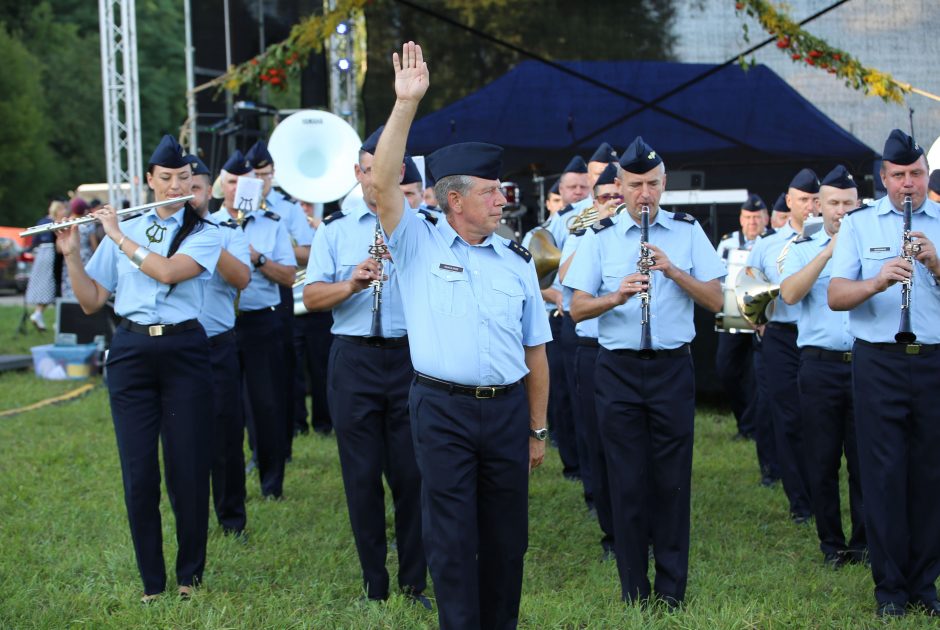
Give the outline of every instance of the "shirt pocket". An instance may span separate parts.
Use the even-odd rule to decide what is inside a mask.
[[[492,285],[493,290],[490,294],[492,312],[493,316],[510,325],[521,323],[524,299],[524,292],[519,280],[514,277],[498,277],[493,280]]]
[[[604,265],[601,271],[602,279],[601,289],[597,296],[615,292],[619,289],[621,282],[625,276],[635,273],[637,269],[636,263],[623,263],[610,264]]]
[[[866,248],[861,254],[862,278],[867,279],[876,276],[883,266],[888,260],[897,256],[897,252],[894,246],[885,245]]]
[[[429,297],[430,305],[433,312],[453,317],[463,317],[467,311],[470,293],[469,283],[464,273],[440,268],[433,265],[430,270]]]

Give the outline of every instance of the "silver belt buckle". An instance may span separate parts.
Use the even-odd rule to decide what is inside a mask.
[[[164,330],[164,325],[152,325],[148,327],[148,332],[149,336],[154,337],[159,336],[163,336]]]
[[[496,387],[490,386],[481,386],[475,388],[475,399],[488,399],[495,398],[496,392]]]

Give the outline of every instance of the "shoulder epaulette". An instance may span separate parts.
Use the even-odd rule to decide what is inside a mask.
[[[295,199],[290,195],[282,189],[278,189],[279,194],[282,196],[285,201],[292,203],[296,203],[296,199]]]
[[[769,226],[765,229],[765,231],[758,237],[763,237],[770,236],[776,233],[775,229]]]
[[[673,214],[673,219],[686,222],[692,224],[696,223],[696,219],[691,215],[687,213],[681,212],[677,212]]]
[[[572,235],[578,237],[583,236],[586,232],[586,228],[580,230],[578,230],[572,233]]]
[[[322,224],[328,224],[347,215],[342,211],[336,211],[329,215],[325,216],[322,220]]]
[[[264,212],[264,216],[275,221],[280,221],[281,218],[280,215],[274,212],[269,210],[265,210]]]
[[[871,206],[866,204],[847,212],[844,216],[848,216],[852,214],[861,210],[867,209],[873,207]]]
[[[527,263],[531,260],[532,256],[530,252],[524,247],[518,243],[514,241],[510,240],[508,244],[509,249],[524,259]]]
[[[219,226],[223,226],[228,228],[235,229],[239,226],[237,224],[234,220],[229,219],[231,220],[223,221],[218,223]]]
[[[423,215],[425,219],[433,225],[436,225],[438,219],[429,211],[423,208],[417,210],[419,214]]]
[[[611,217],[606,218],[601,220],[592,225],[591,228],[596,234],[603,230],[613,225],[613,221]]]
[[[793,244],[798,244],[811,241],[813,237],[809,236],[802,236],[794,240],[793,239]]]
[[[734,232],[730,233],[728,233],[720,237],[719,242],[732,238],[734,234]]]
[[[573,205],[569,204],[562,209],[558,211],[558,216],[562,216],[569,212],[573,210]]]

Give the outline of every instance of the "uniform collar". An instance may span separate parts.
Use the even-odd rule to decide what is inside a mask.
[[[444,238],[445,244],[451,248],[456,239],[470,247],[484,247],[493,245],[494,239],[494,234],[490,234],[483,242],[478,245],[471,245],[460,236],[449,222],[446,215],[437,222],[437,227]]]
[[[634,221],[628,210],[626,209],[614,217],[615,225],[618,221],[623,224],[623,233],[627,234],[631,228],[641,229],[639,223]],[[655,225],[659,225],[670,230],[674,229],[674,225],[671,214],[667,217],[667,212],[660,207],[653,221],[651,221],[650,226]]]
[[[367,215],[371,215],[374,221],[375,215],[370,210],[364,199],[357,199],[347,207],[345,211],[348,215],[358,221]]]
[[[179,210],[165,220],[158,215],[155,208],[149,210],[143,217],[153,217],[154,222],[167,221],[165,222],[171,221],[175,222],[178,226],[182,225],[184,218],[185,206]]]
[[[926,197],[920,208],[914,208],[913,211],[916,215],[922,208],[924,213],[933,218],[940,218],[940,207],[937,203],[932,201]],[[877,214],[882,215],[895,211],[901,215],[901,210],[896,210],[887,195],[878,200]]]
[[[809,238],[821,248],[826,246],[832,238],[826,231],[824,226],[823,228],[812,234]]]

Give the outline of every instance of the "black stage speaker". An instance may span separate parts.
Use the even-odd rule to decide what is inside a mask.
[[[77,301],[59,297],[56,301],[56,316],[55,333],[74,333],[77,338],[77,343],[82,344],[92,343],[97,335],[104,335],[106,342],[109,347],[111,339],[119,319],[114,313],[112,306],[109,302],[98,312],[91,315],[85,315]]]

